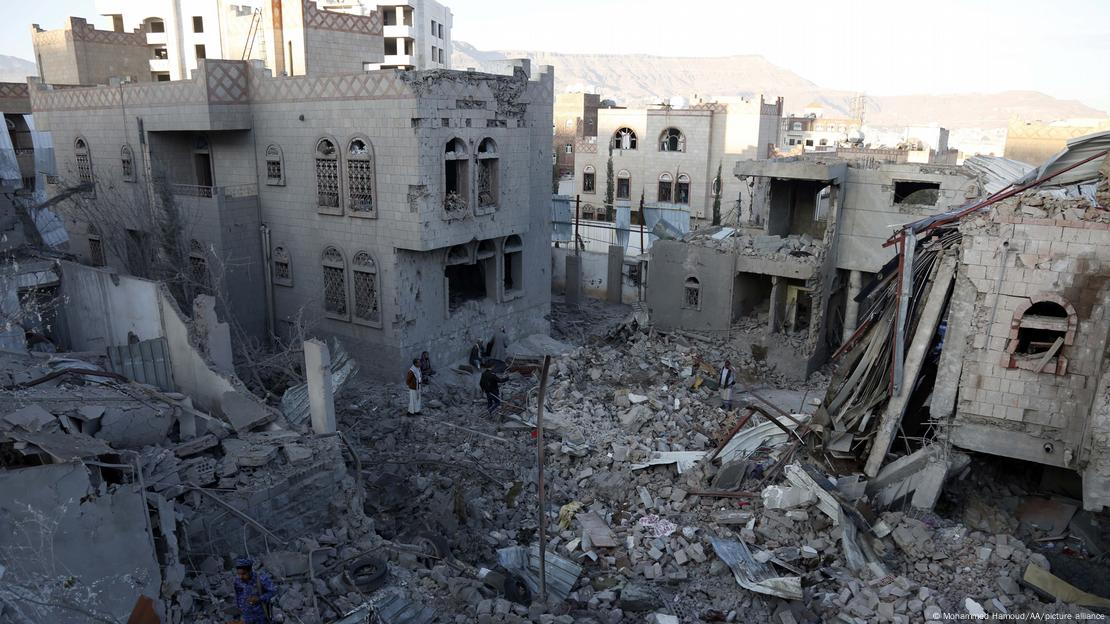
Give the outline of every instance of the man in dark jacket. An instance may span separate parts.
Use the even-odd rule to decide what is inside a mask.
[[[500,384],[508,379],[497,376],[492,370],[487,368],[483,372],[480,381],[480,387],[487,399],[487,404],[488,414],[492,415],[501,404],[500,389]]]

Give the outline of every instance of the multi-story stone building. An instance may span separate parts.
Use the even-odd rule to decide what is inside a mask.
[[[894,256],[894,250],[884,246],[893,226],[945,211],[978,195],[982,188],[974,173],[963,168],[898,164],[874,165],[830,157],[814,156],[739,162],[732,172],[736,178],[753,184],[753,209],[740,226],[721,231],[717,227],[682,241],[660,240],[652,246],[648,276],[647,301],[654,322],[661,327],[731,333],[735,340],[746,340],[787,375],[806,376],[826,362],[828,354],[856,329],[860,311],[857,295]]]
[[[598,111],[600,104],[600,95],[577,92],[556,94],[554,109],[554,141],[553,145],[556,173],[560,178],[573,178],[575,174],[575,148],[580,139],[597,136]]]
[[[519,60],[511,76],[472,72],[367,71],[353,67],[354,57],[326,49],[330,41],[345,45],[362,40],[381,51],[382,17],[325,12],[309,0],[281,3],[284,30],[299,30],[309,74],[278,78],[258,62],[203,60],[191,79],[165,83],[57,89],[34,84],[30,95],[37,121],[54,136],[60,184],[93,183],[95,195],[83,200],[123,206],[174,206],[183,219],[191,275],[225,294],[225,308],[249,334],[264,335],[268,325],[279,334],[304,317],[315,334],[341,337],[369,371],[396,376],[408,359],[428,349],[441,361],[464,357],[473,339],[484,339],[503,326],[511,337],[545,331],[550,299],[550,135],[554,74]],[[140,223],[108,231],[101,225],[68,219],[73,251],[92,263],[136,267],[151,254],[154,233]]]
[[[740,181],[727,173],[740,161],[766,158],[777,141],[783,100],[768,102],[761,97],[757,99],[732,98],[684,107],[666,107],[643,109],[601,108],[597,112],[597,134],[578,139],[575,144],[576,190],[584,202],[601,205],[606,195],[608,162],[612,158],[614,206],[631,206],[634,214],[640,202],[687,208],[693,220],[712,220],[715,191],[719,186],[722,213],[736,219],[744,190]]]
[[[367,15],[375,11],[381,14],[384,22],[385,54],[383,62],[369,64],[368,69],[451,69],[452,40],[451,35],[453,16],[449,8],[433,0],[390,0],[376,4],[358,0],[324,0],[320,7],[332,11]]]

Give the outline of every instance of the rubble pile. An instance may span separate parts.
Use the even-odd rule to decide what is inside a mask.
[[[1032,190],[996,203],[993,208],[1001,218],[1022,218],[1110,223],[1110,215],[1103,199],[1101,206],[1093,205],[1089,198],[1070,196],[1061,190]],[[1096,197],[1110,198],[1110,190],[1096,191]],[[1104,177],[1099,184],[1099,188],[1110,187],[1110,182]]]
[[[819,263],[823,248],[822,242],[807,234],[781,236],[762,234],[753,234],[731,228],[706,228],[686,234],[682,239],[687,242],[692,242],[705,247],[738,253],[747,256],[758,256],[771,260],[788,260],[796,262]]]

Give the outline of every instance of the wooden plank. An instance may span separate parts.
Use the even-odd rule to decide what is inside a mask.
[[[1039,329],[1066,332],[1068,328],[1068,319],[1065,317],[1060,317],[1037,315],[1024,315],[1021,320],[1021,327],[1028,329]]]
[[[955,261],[950,257],[946,257],[937,267],[932,286],[925,302],[906,360],[906,383],[902,384],[891,396],[881,417],[865,468],[867,476],[873,478],[878,474],[903,416],[915,381],[920,372],[942,314],[949,289],[954,280],[955,270]]]
[[[1044,368],[1048,363],[1055,356],[1062,346],[1064,341],[1064,337],[1058,337],[1047,352],[1045,352],[1042,358],[1038,362],[1034,370],[1038,373],[1043,372]]]

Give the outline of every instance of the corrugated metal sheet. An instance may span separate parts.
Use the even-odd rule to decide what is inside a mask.
[[[333,339],[328,341],[331,363],[333,393],[338,394],[347,381],[357,373],[359,369],[357,361],[350,357],[343,347],[341,343]],[[286,390],[281,399],[280,408],[288,421],[295,425],[301,425],[308,421],[310,410],[307,384],[300,384]]]
[[[171,364],[168,354],[167,342],[165,338],[159,338],[116,347],[108,347],[107,352],[109,370],[123,375],[134,381],[154,386],[164,391],[175,391]]]
[[[1037,169],[1031,171],[1017,183],[1026,184],[1065,169],[1110,148],[1110,131],[1104,131],[1069,140],[1065,149],[1049,159]],[[1044,188],[1068,186],[1094,180],[1104,159],[1098,158],[1064,173],[1044,184]]]
[[[1002,157],[977,155],[968,158],[963,162],[963,166],[980,176],[984,184],[984,189],[989,196],[1008,187],[1016,181],[1025,177],[1034,167],[1026,163]]]
[[[437,613],[434,609],[415,602],[397,589],[383,589],[381,594],[376,596],[339,619],[332,622],[332,624],[368,624],[372,623],[391,624],[430,624],[435,620]]]
[[[534,544],[530,549],[520,546],[501,549],[497,551],[499,565],[520,577],[534,595],[538,595],[540,591],[538,574],[539,570],[539,548]],[[554,553],[546,552],[545,560],[547,593],[560,601],[565,600],[581,574],[582,567]]]

